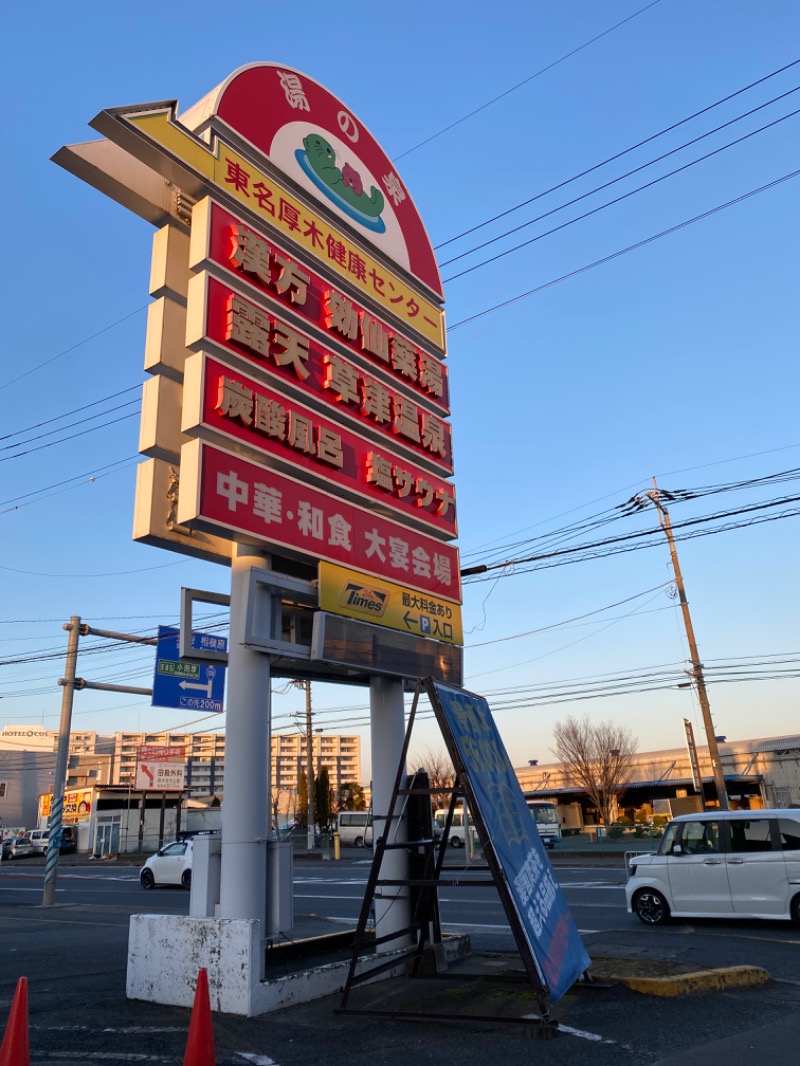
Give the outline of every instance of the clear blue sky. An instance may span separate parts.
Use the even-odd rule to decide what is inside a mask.
[[[590,520],[650,487],[703,489],[800,469],[798,416],[798,179],[794,178],[553,285],[547,285],[798,170],[798,116],[775,122],[800,108],[800,64],[767,78],[800,58],[800,8],[788,2],[736,0],[531,3],[513,0],[496,11],[474,2],[372,6],[310,2],[298,7],[212,5],[201,0],[176,20],[152,3],[124,9],[94,2],[5,11],[1,78],[5,116],[2,419],[0,449],[1,722],[58,726],[65,637],[60,624],[75,613],[94,626],[131,632],[176,621],[181,585],[228,591],[228,570],[131,542],[131,525],[138,430],[138,390],[141,385],[151,227],[49,161],[59,146],[96,138],[87,123],[103,108],[177,98],[184,110],[243,64],[274,60],[308,73],[342,99],[378,138],[413,194],[442,263],[550,211],[554,213],[442,268],[445,285],[462,564],[523,557],[554,548],[544,536],[585,521],[588,529],[558,544],[571,546],[654,527],[654,512],[596,527]],[[645,678],[679,676],[688,654],[679,613],[666,590],[672,574],[663,537],[658,546],[466,584],[466,685],[490,698],[514,765],[551,759],[552,725],[569,713],[611,719],[632,729],[643,750],[681,745],[684,716],[701,725],[693,694],[673,684],[645,693]],[[798,732],[797,519],[791,502],[753,513],[776,520],[721,531],[680,542],[679,551],[718,733],[734,739]],[[100,730],[182,728],[188,719],[132,696],[78,693],[73,727]],[[671,508],[676,523],[796,495],[797,480],[787,479],[700,497]],[[319,687],[314,696],[320,726],[363,733],[367,773],[366,693]],[[148,685],[153,671],[150,652],[125,650],[84,657],[79,672],[92,679]],[[460,278],[457,274],[774,122],[772,127]],[[575,181],[569,180],[765,77],[763,82]],[[301,692],[275,699],[275,728],[303,707]],[[652,165],[653,160],[761,106],[756,112]],[[424,724],[412,750],[442,747]],[[541,198],[458,240],[459,235],[534,197]],[[117,398],[55,422],[48,421],[118,393]],[[645,168],[599,192],[592,191],[638,167]],[[188,728],[223,728],[220,717]],[[101,410],[105,418],[72,425]]]

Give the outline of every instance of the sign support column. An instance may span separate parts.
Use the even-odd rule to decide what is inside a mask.
[[[264,567],[267,559],[251,547],[236,543],[232,559],[232,568],[226,733],[225,797],[222,809],[222,843],[219,917],[231,919],[259,919],[263,925],[266,913],[266,840],[269,813],[271,672],[269,656],[244,646],[249,570]]]
[[[407,839],[407,824],[396,815],[394,825],[386,826],[386,817],[392,797],[397,771],[398,753],[402,752],[405,739],[405,722],[403,684],[400,680],[374,675],[370,682],[373,835],[373,841],[385,833],[390,844]],[[410,905],[406,889],[385,887],[382,891],[382,898],[375,898],[375,937],[380,938],[408,927],[410,923]],[[405,849],[386,850],[382,872],[388,880],[408,878],[409,856]],[[398,946],[398,941],[386,945],[385,950],[392,950]]]

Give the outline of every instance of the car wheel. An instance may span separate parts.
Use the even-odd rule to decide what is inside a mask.
[[[140,882],[142,889],[149,890],[153,888],[155,884],[155,879],[151,869],[143,869],[140,874]]]
[[[182,875],[181,879],[181,883],[183,887],[189,889],[191,885],[191,870],[185,870]]]
[[[644,924],[653,925],[663,924],[668,918],[670,913],[668,904],[662,895],[654,889],[644,889],[637,894],[633,902],[633,908],[638,917]]]
[[[791,903],[790,911],[792,922],[796,925],[800,925],[800,895],[796,895]]]
[[[460,837],[454,836],[451,840],[451,846],[454,848],[461,848],[463,843]]]
[[[364,836],[356,836],[354,843],[356,847],[364,847]]]

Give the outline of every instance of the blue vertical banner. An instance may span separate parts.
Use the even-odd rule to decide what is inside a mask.
[[[486,700],[477,695],[430,680],[428,689],[440,726],[449,747],[457,752],[465,790],[475,819],[485,827],[511,902],[544,985],[553,1002],[557,1001],[589,967],[591,962],[552,868]]]

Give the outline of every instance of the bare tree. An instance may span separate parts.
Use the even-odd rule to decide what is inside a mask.
[[[554,730],[555,747],[553,752],[563,765],[565,772],[575,784],[584,790],[597,808],[605,825],[609,825],[615,817],[618,800],[625,791],[630,780],[633,762],[638,746],[638,741],[629,730],[609,722],[593,723],[588,715],[581,719],[570,716],[563,722],[556,723]]]
[[[282,789],[273,789],[271,802],[273,817],[273,828],[277,829],[279,822],[280,800],[282,793]]]
[[[432,800],[434,809],[449,805],[455,774],[450,757],[443,751],[435,752],[428,748],[422,755],[416,754],[411,756],[409,760],[409,766],[411,770],[423,769],[427,772]]]

